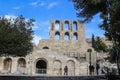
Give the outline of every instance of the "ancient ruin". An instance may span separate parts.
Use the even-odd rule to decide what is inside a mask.
[[[25,57],[19,57],[5,56],[1,56],[0,59],[0,73],[3,74],[18,74],[37,75],[45,75],[56,76],[60,76],[64,75],[64,67],[67,66],[68,68],[68,75],[76,76],[79,75],[87,75],[89,74],[89,70],[88,68],[90,60],[91,58],[91,62],[95,67],[96,61],[96,52],[90,47],[86,41],[85,34],[85,28],[84,24],[76,20],[72,21],[67,20],[63,21],[59,20],[54,20],[50,22],[50,38],[47,40],[44,39],[40,40],[38,46],[34,46],[34,50],[30,54]],[[86,51],[89,49],[92,49],[92,52],[90,53]],[[91,57],[90,55],[91,54]]]

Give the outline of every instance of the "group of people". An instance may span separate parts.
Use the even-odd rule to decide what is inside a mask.
[[[94,66],[90,64],[89,67],[89,73],[90,75],[94,75]],[[96,64],[96,73],[98,76],[99,72],[100,66],[97,62]]]
[[[94,75],[94,66],[90,64],[89,67],[89,73],[90,75]],[[96,64],[96,73],[98,76],[99,72],[100,66],[97,62]],[[68,67],[66,65],[64,68],[64,75],[68,75]]]

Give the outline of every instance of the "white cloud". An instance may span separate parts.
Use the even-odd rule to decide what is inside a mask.
[[[11,19],[18,17],[14,15],[4,15],[4,17],[8,19],[13,18]]]
[[[41,29],[46,27],[49,26],[49,20],[47,20],[45,21],[35,22],[33,28],[33,30],[41,30]]]
[[[44,6],[46,4],[43,2],[38,1],[34,2],[30,2],[32,3],[28,4],[35,7],[40,6]]]
[[[45,20],[47,21],[42,21],[39,23],[43,26],[48,26],[49,24],[49,20]]]
[[[46,9],[50,9],[58,5],[58,2],[55,2],[47,3],[44,1],[37,1],[29,3],[29,5],[35,7],[42,6],[48,8]]]
[[[17,6],[12,8],[15,10],[17,10],[21,8],[20,6]]]
[[[14,20],[17,16],[13,15],[4,15],[5,18],[10,19],[13,24]]]
[[[50,9],[58,5],[58,2],[53,2],[47,5],[49,6],[46,8]]]
[[[33,35],[33,39],[32,42],[36,44],[34,45],[38,45],[39,41],[40,39],[41,41],[41,37],[37,35]]]

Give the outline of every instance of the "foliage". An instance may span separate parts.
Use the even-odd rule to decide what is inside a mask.
[[[107,52],[108,50],[108,49],[105,43],[103,42],[102,41],[99,37],[97,37],[95,43],[94,49],[98,52],[103,51],[103,52]]]
[[[119,27],[120,23],[120,7],[119,3],[120,5],[120,0],[71,0],[74,4],[75,9],[78,11],[77,14],[78,18],[79,16],[81,20],[82,17],[82,20],[81,21],[87,22],[91,20],[96,14],[100,14],[100,18],[104,20],[103,21],[100,26],[100,29],[101,27],[104,31],[105,29],[105,36],[109,37],[107,38],[114,41],[114,43],[120,45],[120,31]]]
[[[103,20],[100,26],[99,27],[104,30],[105,30],[105,36],[110,40],[112,40],[114,46],[119,46],[120,48],[120,28],[119,30],[120,26],[119,28],[120,22],[120,0],[71,0],[73,3],[76,10],[78,11],[77,14],[78,17],[82,18],[82,21],[85,22],[89,22],[93,17],[94,16],[97,14],[100,14],[100,18],[103,19]],[[120,66],[118,62],[120,61],[120,51],[116,50],[119,52],[118,53],[117,52],[118,56],[114,56],[115,58],[119,58],[116,61],[117,65],[118,63],[119,75],[120,73]],[[114,51],[115,53],[116,55],[116,51]],[[113,49],[115,50],[117,49]]]
[[[92,34],[92,47],[95,48],[95,43],[94,34]]]
[[[107,45],[103,42],[102,41],[98,36],[95,40],[94,35],[92,35],[92,46],[95,50],[95,51],[99,52],[104,51],[102,52],[107,52],[108,50],[108,49]]]
[[[34,19],[33,21],[33,19],[25,20],[26,19],[22,16],[20,16],[18,17],[13,19],[11,18],[9,19],[4,17],[0,17],[0,55],[4,55],[19,56],[24,56],[31,52],[33,47],[31,41],[33,37],[32,36],[33,32],[31,26],[33,26]]]
[[[74,3],[74,7],[78,12],[77,13],[77,17],[84,18],[81,20],[85,21],[89,21],[93,18],[94,14],[95,16],[96,14],[101,12],[101,13],[105,14],[107,10],[106,0],[70,0]]]

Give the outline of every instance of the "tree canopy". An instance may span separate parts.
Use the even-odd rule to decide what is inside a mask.
[[[120,23],[120,0],[70,0],[73,2],[74,6],[74,7],[77,11],[77,17],[81,18],[80,19],[80,21],[87,22],[89,22],[96,14],[100,14],[100,18],[103,19],[103,20],[100,26],[99,27],[103,29],[104,31],[105,29],[105,36],[109,38],[108,39],[113,41],[114,43],[115,44],[120,46],[120,31],[119,27]]]
[[[84,22],[88,22],[92,20],[91,19],[97,14],[100,14],[100,18],[103,20],[99,27],[104,30],[105,30],[105,35],[108,39],[112,41],[114,46],[113,47],[113,48],[117,46],[117,48],[115,49],[113,49],[116,54],[117,51],[118,56],[113,56],[117,59],[116,62],[118,65],[119,75],[120,73],[120,63],[119,65],[120,61],[120,25],[119,27],[120,23],[120,0],[70,0],[73,2],[74,6],[74,7],[77,11],[77,16],[81,18],[79,19]]]
[[[23,16],[19,16],[16,18],[11,18],[9,19],[3,16],[4,17],[0,17],[0,55],[4,55],[19,56],[24,56],[31,52],[33,47],[31,40],[33,39],[32,35],[33,33],[32,28],[34,20],[32,19],[26,20]]]
[[[92,47],[93,47],[95,51],[99,52],[104,51],[102,52],[107,52],[108,51],[108,47],[107,46],[100,38],[101,37],[98,37],[94,39],[94,35],[92,35]]]

